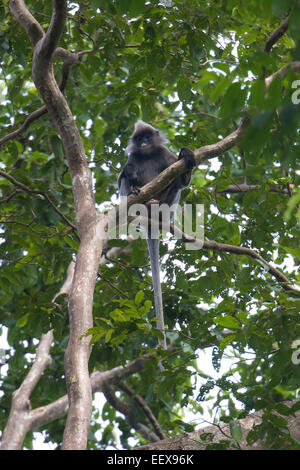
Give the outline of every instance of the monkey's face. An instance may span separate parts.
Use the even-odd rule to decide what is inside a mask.
[[[155,146],[155,142],[154,135],[150,132],[145,132],[134,136],[133,140],[134,142],[135,147],[140,151],[138,152],[146,153],[144,154],[151,152]]]

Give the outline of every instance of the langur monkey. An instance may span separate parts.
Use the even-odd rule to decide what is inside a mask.
[[[139,193],[140,188],[155,178],[158,174],[177,161],[175,155],[168,150],[163,144],[164,140],[163,136],[154,128],[150,125],[142,121],[137,121],[135,128],[126,151],[128,159],[118,178],[118,186],[121,197]],[[155,309],[157,321],[157,328],[163,333],[163,341],[159,342],[165,350],[167,348],[164,321],[161,286],[160,279],[159,244],[159,239],[153,239],[148,226],[147,240],[150,258],[154,295]],[[184,159],[186,164],[187,172],[179,176],[167,187],[160,192],[155,198],[155,202],[171,206],[179,202],[181,190],[189,185],[191,179],[192,169],[195,165],[194,153],[184,146],[179,153],[179,159]]]

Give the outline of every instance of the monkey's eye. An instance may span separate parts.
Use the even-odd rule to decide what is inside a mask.
[[[151,134],[143,134],[145,135],[140,135],[136,137],[136,140],[135,138],[137,144],[140,145],[143,143],[149,143],[151,140]]]

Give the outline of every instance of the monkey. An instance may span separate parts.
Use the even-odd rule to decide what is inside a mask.
[[[119,192],[121,197],[139,193],[141,187],[153,180],[158,174],[177,161],[176,156],[167,149],[163,144],[165,140],[158,130],[143,121],[138,121],[135,125],[134,131],[130,138],[130,141],[126,151],[128,158],[127,162],[119,175],[118,182]],[[163,333],[163,340],[158,343],[165,349],[167,349],[164,321],[161,286],[160,279],[159,239],[151,238],[150,231],[148,226],[147,242],[150,259],[154,297],[155,310],[157,322],[157,329]],[[188,186],[190,182],[193,168],[196,164],[194,154],[190,149],[183,147],[180,152],[178,159],[184,159],[187,171],[178,177],[168,186],[159,193],[152,202],[157,202],[160,204],[166,204],[170,207],[179,202],[180,196],[182,189]]]

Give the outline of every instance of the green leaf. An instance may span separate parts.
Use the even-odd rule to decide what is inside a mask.
[[[105,336],[105,343],[108,343],[109,342],[114,331],[115,330],[112,329],[108,330]]]
[[[300,37],[299,25],[300,9],[300,5],[296,4],[292,10],[289,16],[289,32],[295,40],[298,40]]]
[[[143,291],[139,291],[139,293],[138,291],[135,297],[135,303],[138,307],[140,305],[144,297],[144,293]]]
[[[214,319],[214,323],[216,323],[216,324],[229,329],[233,328],[234,329],[241,329],[241,325],[239,323],[237,319],[230,315],[223,317],[221,315]]]
[[[56,158],[60,159],[58,160],[63,160],[64,158],[64,151],[62,143],[60,139],[56,136],[52,136],[51,139],[51,144],[53,152]]]
[[[131,3],[130,9],[130,13],[132,16],[136,16],[144,12],[147,7],[147,5],[145,5],[145,2],[141,0],[133,0]],[[123,0],[119,0],[121,1]]]
[[[188,102],[190,101],[192,97],[191,84],[189,80],[187,79],[180,79],[177,85],[177,90],[180,100],[184,102]]]
[[[226,119],[238,115],[243,108],[244,108],[247,92],[246,88],[241,88],[241,83],[233,83],[227,90],[222,101],[219,113],[220,117]]]
[[[231,334],[223,338],[223,339],[218,345],[219,349],[222,350],[223,350],[236,339],[236,335],[235,334]]]
[[[25,326],[27,324],[29,316],[29,312],[27,313],[18,319],[17,324],[17,326],[21,328]]]
[[[242,429],[240,423],[236,420],[231,420],[230,423],[230,430],[232,438],[238,442],[241,442],[243,436],[242,431]]]
[[[262,80],[258,80],[253,82],[250,87],[250,93],[249,104],[250,106],[254,106],[260,109],[261,105],[264,101],[265,91],[265,85],[263,81]]]
[[[135,0],[116,0],[116,8],[117,12],[121,14],[122,15],[128,13],[130,10],[131,3],[134,1],[135,3]]]

